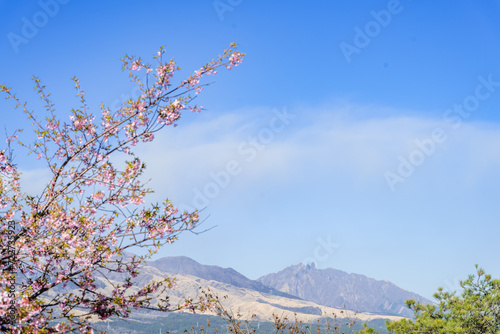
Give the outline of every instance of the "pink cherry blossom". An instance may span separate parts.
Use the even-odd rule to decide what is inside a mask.
[[[175,87],[170,80],[179,68],[173,60],[163,61],[164,47],[154,57],[157,63],[153,66],[142,62],[140,58],[124,56],[124,67],[141,91],[140,97],[125,102],[113,111],[102,104],[98,114],[91,114],[78,78],[73,78],[78,104],[63,121],[57,118],[48,94],[38,78],[34,78],[36,91],[46,108],[42,115],[37,115],[6,86],[0,84],[0,90],[22,110],[34,126],[35,140],[27,145],[18,139],[19,131],[15,131],[6,139],[8,150],[0,150],[0,216],[4,217],[0,222],[0,331],[15,333],[67,333],[75,332],[94,333],[86,315],[106,319],[112,316],[127,317],[133,308],[152,308],[160,311],[205,310],[210,307],[210,300],[193,301],[189,299],[177,306],[158,301],[157,297],[166,295],[176,282],[168,278],[132,289],[132,283],[124,279],[136,277],[139,273],[139,265],[165,245],[174,242],[181,232],[191,230],[198,226],[199,216],[197,212],[181,212],[167,199],[161,204],[149,204],[146,197],[152,192],[141,177],[146,167],[133,150],[136,143],[155,141],[155,133],[176,125],[184,110],[200,112],[203,108],[191,105],[190,92],[200,93],[205,85],[201,83],[205,75],[214,75],[219,67],[231,68],[240,64],[244,55],[236,51],[234,42],[223,54],[209,62]],[[40,194],[25,194],[20,187],[21,174],[13,160],[10,147],[16,143],[45,163],[52,177]],[[111,293],[96,289],[100,274],[122,273],[125,283],[115,285]],[[124,259],[119,255],[135,247],[145,247],[150,250],[147,255]],[[145,67],[149,84],[143,84],[135,74]],[[76,286],[76,291],[53,293],[55,288],[70,286]],[[13,269],[17,278],[15,293],[9,294]],[[57,312],[53,312],[54,306],[63,317],[64,322],[55,324]],[[7,312],[12,312],[13,320],[5,320]]]

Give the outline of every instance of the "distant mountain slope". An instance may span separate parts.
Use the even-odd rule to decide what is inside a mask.
[[[432,302],[416,294],[400,288],[388,281],[380,281],[356,274],[351,274],[331,268],[325,269],[316,269],[314,265],[306,265],[300,264],[288,267],[277,273],[270,274],[257,279],[263,284],[278,290],[325,306],[345,308],[365,312],[411,317],[412,313],[406,306],[404,302],[408,299],[414,299],[423,303],[427,304]]]
[[[176,284],[172,289],[167,291],[171,305],[183,304],[186,297],[196,301],[201,294],[200,287],[204,289],[210,288],[213,293],[218,295],[226,310],[241,314],[241,318],[262,321],[274,321],[274,314],[281,316],[286,316],[290,319],[295,319],[295,314],[300,321],[315,321],[325,315],[332,317],[334,313],[337,317],[354,319],[354,312],[325,306],[309,301],[302,300],[294,297],[293,299],[260,292],[253,289],[244,288],[210,279],[208,280],[191,275],[175,274]],[[133,285],[130,289],[134,292],[144,285],[154,280],[159,281],[167,277],[175,277],[171,274],[168,274],[152,266],[143,266],[138,276],[133,279]],[[97,292],[105,292],[110,293],[114,289],[112,284],[123,283],[118,274],[112,279],[101,277],[97,278]],[[164,315],[160,312],[140,311],[142,312],[133,312],[134,318],[146,323]],[[393,316],[364,313],[358,313],[357,318],[360,322],[386,319],[395,320],[401,318]],[[207,314],[215,314],[209,312]]]
[[[250,279],[231,268],[224,268],[217,266],[207,265],[203,265],[188,257],[182,256],[176,257],[166,257],[153,261],[148,261],[147,265],[158,269],[163,272],[174,275],[190,275],[205,279],[206,280],[212,280],[232,285],[237,287],[254,290],[256,291],[294,299],[299,299],[299,297],[293,296],[283,292],[276,290],[261,283]]]
[[[216,266],[204,266],[191,259],[184,257],[164,258],[146,263],[139,268],[140,274],[132,279],[132,286],[129,291],[131,294],[152,281],[161,281],[166,278],[175,278],[176,284],[162,298],[168,296],[170,305],[183,304],[186,298],[196,300],[201,296],[203,290],[209,288],[211,292],[219,296],[222,304],[226,310],[239,314],[244,319],[267,322],[274,322],[276,316],[306,322],[316,321],[325,317],[334,317],[350,321],[357,317],[359,323],[368,322],[374,326],[382,328],[385,320],[396,320],[402,317],[386,314],[374,314],[374,312],[361,312],[356,314],[351,310],[345,310],[343,305],[339,307],[332,307],[315,302],[301,299],[270,288],[258,282],[249,279],[232,269],[227,269]],[[159,326],[168,325],[168,314],[143,310],[134,313],[128,321],[134,320],[135,325]],[[116,285],[123,284],[126,275],[119,272],[111,272],[104,275],[97,275],[95,283],[97,287],[96,292],[110,295]],[[113,326],[118,326],[115,331],[109,333],[136,333],[125,325],[112,322]],[[52,299],[57,295],[57,291],[51,290],[47,292],[46,297]],[[75,286],[68,286],[64,292],[78,293]],[[101,329],[108,327],[110,323],[100,322]],[[92,321],[98,321],[97,317],[93,317]],[[300,276],[300,270],[294,272]],[[216,315],[209,311],[209,315]]]

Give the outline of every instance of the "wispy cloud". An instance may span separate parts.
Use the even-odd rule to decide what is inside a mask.
[[[155,143],[141,153],[149,163],[149,176],[155,180],[154,185],[186,202],[193,188],[200,187],[210,180],[210,172],[223,170],[228,161],[237,160],[243,170],[234,178],[238,180],[224,191],[233,191],[261,187],[270,180],[284,184],[290,184],[309,179],[324,178],[325,185],[337,180],[344,182],[348,180],[371,187],[375,184],[385,184],[384,172],[398,166],[398,156],[405,156],[415,148],[415,139],[428,137],[434,128],[440,125],[441,120],[436,119],[400,116],[355,120],[341,117],[334,108],[330,110],[317,110],[313,116],[298,116],[290,127],[275,135],[272,142],[265,146],[252,161],[246,161],[247,156],[242,156],[237,147],[257,132],[262,125],[266,115],[260,110],[224,114],[206,121],[201,119],[162,134]],[[420,176],[405,181],[406,183],[417,182],[427,182],[444,177],[449,178],[484,180],[488,171],[492,172],[500,162],[499,146],[500,136],[496,125],[483,123],[464,123],[459,131],[451,133],[447,142],[435,148],[435,154],[426,158],[429,163],[415,174]],[[386,186],[377,190],[384,192],[389,191]],[[304,115],[299,110],[296,115]]]

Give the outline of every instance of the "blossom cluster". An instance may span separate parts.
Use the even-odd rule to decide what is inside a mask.
[[[7,139],[8,150],[0,150],[0,234],[2,241],[0,252],[0,331],[11,333],[68,333],[72,332],[93,333],[88,316],[103,320],[113,316],[127,317],[133,308],[144,308],[168,311],[181,309],[204,310],[210,303],[204,300],[196,301],[187,299],[185,304],[175,306],[155,299],[166,294],[174,283],[169,279],[148,284],[138,289],[132,289],[131,279],[139,274],[140,265],[161,247],[176,240],[180,232],[195,229],[200,219],[197,212],[180,212],[167,198],[163,203],[146,206],[146,196],[152,192],[140,178],[147,166],[132,151],[139,142],[152,142],[155,138],[154,134],[166,127],[176,125],[184,110],[201,111],[201,107],[193,106],[191,93],[200,93],[204,85],[200,83],[204,75],[213,75],[220,66],[230,68],[241,63],[243,55],[235,50],[236,45],[231,43],[231,47],[176,86],[172,81],[173,75],[179,68],[173,60],[163,61],[165,51],[162,47],[154,58],[157,63],[154,67],[138,58],[126,56],[122,59],[132,81],[138,85],[142,93],[138,98],[125,101],[116,111],[101,105],[99,114],[91,114],[78,78],[73,78],[80,106],[73,110],[66,121],[58,119],[49,95],[38,78],[34,77],[35,89],[45,106],[43,120],[6,86],[0,85],[0,90],[22,110],[33,124],[36,138],[31,144],[17,143],[44,162],[51,173],[51,178],[44,190],[35,196],[22,192],[19,182],[21,175],[12,159],[10,145],[17,140],[18,132]],[[8,254],[6,249],[7,225],[9,221],[15,221],[15,233],[9,236],[15,250],[14,254]],[[143,246],[149,250],[146,256],[123,257],[123,251]],[[16,310],[15,319],[9,320],[3,316],[13,302]],[[104,280],[113,287],[111,294],[98,287],[97,280]],[[120,165],[110,156],[118,154],[129,158]],[[16,277],[14,295],[8,284],[13,272]],[[120,283],[109,278],[118,274],[126,276]],[[145,71],[146,81],[139,80],[137,73]]]

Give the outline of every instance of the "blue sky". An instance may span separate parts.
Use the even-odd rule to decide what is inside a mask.
[[[183,69],[177,78],[190,74],[235,40],[247,55],[242,65],[231,71],[219,71],[214,84],[205,89],[198,100],[206,109],[202,114],[185,114],[177,128],[168,129],[152,144],[140,148],[157,193],[151,197],[153,201],[167,196],[182,208],[208,206],[203,212],[206,228],[217,226],[202,235],[184,234],[177,243],[163,249],[158,256],[187,255],[202,263],[231,267],[253,279],[303,261],[314,261],[319,268],[331,267],[389,281],[430,298],[439,285],[452,291],[478,264],[494,275],[500,276],[500,204],[500,1],[360,1],[356,2],[224,0],[216,1],[41,1],[0,1],[0,80],[38,109],[31,76],[38,75],[51,93],[62,118],[77,104],[70,78],[78,75],[91,106],[116,104],[134,95],[134,88],[121,68],[120,58],[126,54],[150,59],[162,44]],[[26,176],[26,189],[33,191],[40,187],[46,174],[17,150],[16,157]],[[29,126],[7,101],[0,101],[2,127]],[[26,26],[37,23],[33,31]]]

